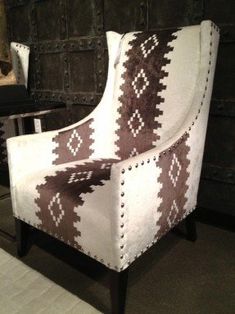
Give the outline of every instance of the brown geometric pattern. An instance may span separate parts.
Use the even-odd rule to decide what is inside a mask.
[[[94,190],[94,186],[100,186],[104,185],[103,180],[110,180],[111,165],[119,161],[120,160],[112,159],[101,159],[97,160],[92,160],[83,164],[72,167],[68,167],[61,171],[57,171],[55,175],[45,177],[46,184],[38,185],[36,188],[40,196],[35,201],[39,209],[40,210],[36,213],[41,222],[41,224],[37,227],[49,233],[56,235],[64,241],[69,244],[81,250],[81,246],[75,241],[75,237],[82,236],[80,231],[75,227],[75,223],[79,222],[82,218],[78,216],[74,209],[79,206],[83,206],[84,201],[81,194],[92,193]]]
[[[123,93],[119,98],[121,105],[118,110],[120,117],[116,120],[119,127],[116,133],[118,136],[116,143],[118,147],[117,155],[122,159],[128,158],[137,155],[154,147],[156,142],[159,138],[156,130],[162,126],[156,119],[163,113],[158,107],[165,100],[158,94],[167,87],[160,80],[169,75],[162,68],[171,61],[165,56],[174,49],[168,45],[177,37],[174,34],[176,30],[167,30],[156,32],[143,32],[135,34],[135,39],[130,42],[131,48],[126,53],[128,60],[124,63],[125,71],[122,76],[124,80],[124,84],[120,87]]]
[[[91,139],[91,136],[94,131],[91,126],[93,119],[91,119],[79,126],[70,130],[63,131],[59,132],[59,134],[53,138],[53,141],[57,143],[57,147],[52,151],[58,156],[52,163],[58,165],[63,163],[75,161],[89,158],[93,152],[91,145],[93,144],[94,140]]]
[[[159,239],[161,237],[183,218],[185,211],[184,207],[187,201],[186,194],[188,189],[187,180],[189,176],[187,169],[190,163],[190,162],[187,158],[190,149],[186,142],[188,134],[181,143],[175,147],[171,153],[167,152],[164,156],[164,153],[157,163],[157,167],[158,167],[162,170],[158,181],[162,184],[162,186],[158,196],[161,200],[160,206],[158,210],[161,214],[160,218],[157,222],[157,226],[160,227],[155,237]]]

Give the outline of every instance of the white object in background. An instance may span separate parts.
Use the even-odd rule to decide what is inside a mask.
[[[34,125],[35,133],[41,133],[42,132],[41,119],[35,118],[34,121]]]
[[[16,76],[17,84],[21,85],[25,85],[26,89],[27,88],[28,80],[29,58],[30,49],[29,47],[19,43],[13,42],[12,41],[10,49],[11,51],[13,69]]]

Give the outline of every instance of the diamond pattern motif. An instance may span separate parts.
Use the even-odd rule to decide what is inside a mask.
[[[182,168],[176,155],[174,154],[173,153],[173,157],[169,172],[170,173],[168,173],[172,183],[175,188],[176,186],[177,182],[179,178],[180,173]]]
[[[179,209],[178,208],[175,200],[174,199],[169,213],[169,214],[167,218],[167,222],[170,228],[173,225],[177,217],[177,215],[179,211]]]
[[[130,157],[133,157],[138,155],[138,152],[136,148],[133,148],[133,149],[130,154]]]
[[[58,227],[65,213],[62,207],[61,201],[60,198],[60,193],[58,193],[54,196],[53,197],[48,206],[48,209],[56,226]]]
[[[92,175],[92,171],[86,171],[82,172],[72,173],[68,182],[69,184],[81,181],[89,180],[90,179]]]
[[[81,146],[81,145],[83,142],[82,138],[80,136],[76,130],[73,130],[73,131],[67,144],[67,146],[71,153],[74,157],[76,156]]]
[[[143,53],[144,58],[146,58],[157,46],[159,42],[157,38],[156,34],[154,34],[144,41],[145,42],[140,45],[142,46],[140,46]]]
[[[136,109],[134,113],[132,115],[128,122],[128,124],[133,135],[135,137],[137,136],[144,126],[145,125],[143,120],[140,114],[138,109]]]
[[[139,73],[137,75],[132,83],[132,85],[134,89],[135,93],[137,96],[138,99],[143,93],[149,84],[149,82],[143,69],[141,69]]]

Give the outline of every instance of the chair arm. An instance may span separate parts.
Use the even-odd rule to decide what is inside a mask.
[[[120,263],[118,266],[122,269],[126,268],[128,264],[132,262],[195,208],[201,167],[202,149],[192,152],[191,149],[192,137],[196,138],[194,133],[185,132],[178,140],[172,140],[158,148],[154,148],[139,155],[117,163],[112,166],[111,178],[115,187],[114,197],[116,211],[112,213],[112,218],[111,218],[113,242],[116,243],[116,251],[119,256]],[[204,141],[202,137],[202,145],[204,145]]]
[[[46,168],[52,165],[55,158],[54,150],[56,145],[53,139],[58,132],[56,131],[51,131],[37,134],[18,136],[7,139],[8,162],[9,166],[9,170],[12,184],[27,175]]]

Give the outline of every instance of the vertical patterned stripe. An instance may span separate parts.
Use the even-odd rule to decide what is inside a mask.
[[[119,127],[117,131],[118,139],[116,143],[118,147],[117,156],[123,159],[131,157],[150,149],[151,149],[159,138],[157,134],[157,129],[162,125],[156,120],[163,112],[159,109],[159,105],[165,101],[159,96],[159,92],[166,88],[160,81],[169,74],[162,68],[171,61],[165,56],[174,49],[168,44],[176,38],[174,34],[175,30],[167,30],[157,32],[144,32],[135,34],[135,39],[130,42],[131,49],[126,52],[128,58],[124,65],[126,69],[122,76],[124,80],[124,84],[120,87],[123,92],[119,99],[121,105],[118,110],[120,116],[117,121]]]
[[[156,238],[158,239],[161,237],[183,218],[185,211],[185,206],[187,199],[186,193],[188,189],[187,180],[189,176],[188,170],[187,170],[190,163],[189,159],[187,157],[190,149],[186,142],[188,138],[188,134],[180,144],[173,149],[171,153],[168,152],[164,153],[157,163],[157,167],[159,167],[162,171],[158,181],[162,186],[158,196],[162,199],[161,204],[158,210],[161,214],[160,218],[157,222],[157,229]]]

